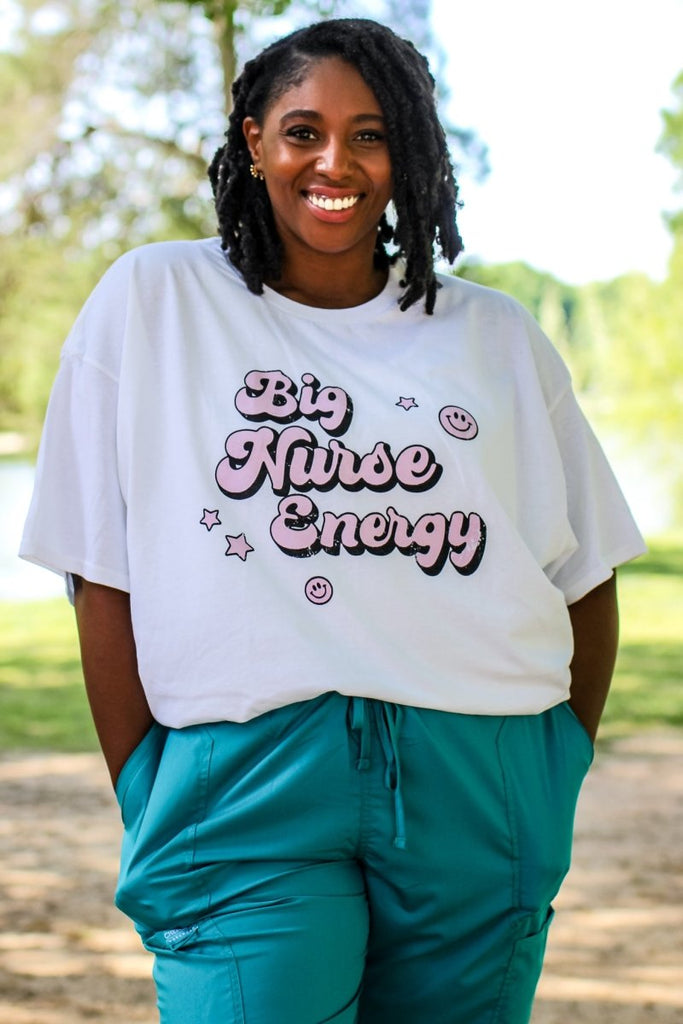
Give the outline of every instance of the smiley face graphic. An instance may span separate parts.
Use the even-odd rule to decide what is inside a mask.
[[[439,421],[444,430],[450,435],[459,439],[466,440],[470,440],[477,436],[478,430],[478,426],[473,416],[466,410],[460,407],[452,406],[447,406],[442,408],[439,414]]]
[[[318,605],[323,605],[329,602],[333,595],[333,587],[329,580],[323,577],[313,577],[306,582],[305,591],[306,596],[311,603]]]

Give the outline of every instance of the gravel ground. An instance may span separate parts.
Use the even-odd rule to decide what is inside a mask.
[[[99,1020],[113,1024],[152,1024],[157,1021],[149,959],[128,922],[112,905],[119,839],[119,816],[100,757],[85,755],[35,755],[0,759],[0,1024],[83,1024]],[[670,732],[631,737],[601,753],[584,787],[577,816],[574,866],[559,898],[533,1020],[537,1024],[683,1024],[683,733]]]

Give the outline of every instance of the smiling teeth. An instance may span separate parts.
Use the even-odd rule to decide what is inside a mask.
[[[309,202],[313,205],[321,209],[328,211],[338,211],[351,208],[357,203],[360,197],[357,195],[334,199],[309,193],[307,196]]]

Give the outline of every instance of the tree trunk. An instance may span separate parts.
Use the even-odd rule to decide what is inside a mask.
[[[226,120],[232,109],[232,99],[231,88],[236,75],[236,57],[235,36],[236,32],[235,15],[239,0],[218,0],[214,2],[206,0],[204,4],[207,15],[212,21],[216,40],[219,50],[223,73],[224,105]]]

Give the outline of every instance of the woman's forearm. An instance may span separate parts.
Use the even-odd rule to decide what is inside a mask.
[[[136,649],[131,620],[129,594],[77,578],[75,582],[75,606],[86,689],[95,725],[107,766],[114,784],[127,758],[149,729],[153,720],[138,673]]]
[[[611,578],[591,591],[585,597],[568,607],[574,638],[574,652],[570,668],[571,674],[571,689],[570,704],[591,737],[595,739],[609,689],[616,659],[619,626],[616,584],[616,573]]]

